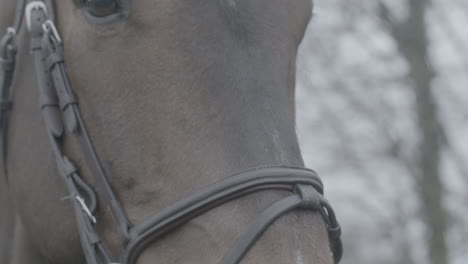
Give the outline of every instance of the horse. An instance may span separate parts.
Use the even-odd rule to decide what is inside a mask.
[[[0,15],[0,32],[9,31],[17,46],[11,92],[1,99],[12,101],[3,110],[4,174],[1,178],[0,263],[20,264],[65,263],[94,263],[95,252],[105,252],[102,263],[114,263],[122,250],[122,237],[127,238],[126,244],[140,245],[131,223],[147,223],[148,216],[155,212],[168,212],[168,205],[173,204],[175,218],[183,203],[190,203],[196,198],[205,205],[202,195],[221,187],[224,192],[231,191],[234,198],[224,197],[221,192],[206,211],[202,206],[196,213],[187,212],[176,227],[154,239],[145,239],[144,245],[130,263],[220,263],[235,244],[239,258],[231,263],[337,263],[342,254],[334,248],[338,227],[332,210],[322,197],[321,184],[312,171],[305,170],[295,130],[294,88],[297,50],[309,22],[313,6],[312,0],[205,0],[199,1],[177,0],[116,0],[36,1],[2,0]],[[273,208],[258,217],[258,213],[292,194],[304,206],[272,218]],[[57,78],[64,83],[64,89],[49,96],[47,89],[60,86]],[[19,25],[23,15],[26,19],[21,30],[11,26],[15,18]],[[257,234],[255,238],[242,240],[244,232]],[[253,187],[240,195],[236,190],[246,185]],[[260,176],[269,183],[264,190],[259,183]],[[251,229],[246,228],[262,221],[270,223]],[[53,56],[44,58],[44,46]],[[83,142],[88,142],[88,152],[82,151]],[[117,216],[125,226],[113,224]],[[62,99],[69,86],[74,88]],[[293,182],[294,188],[283,188]],[[96,173],[106,178],[93,177]],[[88,194],[81,199],[80,192]]]

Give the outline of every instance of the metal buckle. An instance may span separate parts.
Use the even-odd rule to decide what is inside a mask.
[[[15,28],[12,27],[8,27],[6,31],[8,35],[9,34],[12,36],[16,36],[16,32]]]
[[[26,22],[28,30],[31,30],[32,21],[31,20],[31,14],[33,10],[43,10],[47,17],[48,13],[47,8],[44,2],[40,1],[32,1],[34,2],[30,2],[26,7],[25,13],[26,15]]]
[[[96,224],[97,222],[96,218],[95,218],[86,204],[83,198],[79,196],[75,196],[76,199],[80,204],[83,210],[93,223]]]
[[[14,37],[14,36],[9,33],[8,33],[3,36],[0,36],[0,68],[1,66],[3,70],[4,69],[3,67],[8,64],[8,51],[11,50],[11,45],[13,41]]]
[[[8,27],[6,30],[6,34],[2,37],[0,39],[0,54],[1,58],[6,55],[3,54],[6,53],[8,46],[12,44],[16,35],[16,30],[12,27]]]
[[[54,23],[54,22],[49,19],[47,21],[46,20],[42,26],[42,27],[45,33],[47,33],[50,31],[52,32],[53,36],[57,42],[57,44],[61,44],[62,42],[62,40]]]

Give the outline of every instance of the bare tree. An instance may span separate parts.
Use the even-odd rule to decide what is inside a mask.
[[[423,0],[408,0],[409,14],[404,21],[397,21],[391,18],[390,13],[382,2],[380,6],[381,15],[386,21],[390,32],[397,44],[400,52],[410,66],[409,75],[416,99],[415,104],[418,125],[421,138],[417,153],[418,175],[414,175],[417,181],[417,190],[420,200],[422,214],[426,227],[428,239],[428,248],[430,264],[448,264],[448,256],[446,240],[447,226],[447,213],[443,205],[443,188],[441,182],[441,175],[442,127],[439,120],[438,109],[433,92],[432,82],[434,78],[435,72],[429,57],[429,43],[426,17],[429,1]]]

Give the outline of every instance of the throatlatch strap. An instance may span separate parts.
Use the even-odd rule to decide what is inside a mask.
[[[6,160],[7,154],[7,137],[9,120],[9,112],[12,107],[11,99],[10,98],[11,88],[15,66],[15,59],[17,50],[16,45],[14,42],[14,38],[16,33],[13,28],[8,28],[10,29],[0,41],[0,111],[0,126],[2,166],[5,174],[7,174]]]

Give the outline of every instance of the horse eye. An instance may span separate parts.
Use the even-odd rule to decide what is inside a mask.
[[[118,10],[118,5],[116,1],[117,0],[92,0],[86,2],[86,7],[90,14],[97,17],[103,17],[111,15],[117,12]]]

